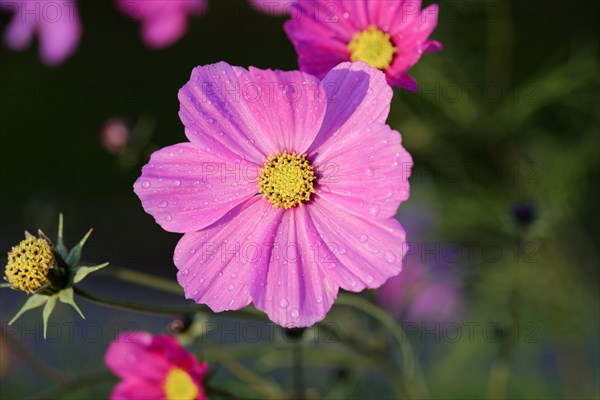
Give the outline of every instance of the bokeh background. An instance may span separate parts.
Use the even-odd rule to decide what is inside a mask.
[[[440,1],[440,21],[432,37],[445,45],[443,52],[425,55],[411,71],[421,85],[417,94],[396,90],[388,123],[403,134],[403,143],[415,159],[411,199],[400,207],[398,219],[406,225],[411,246],[403,276],[379,292],[369,291],[360,295],[386,309],[403,327],[414,350],[432,399],[482,398],[499,399],[599,398],[600,304],[598,258],[600,113],[597,2],[589,0]],[[77,50],[63,65],[50,69],[39,61],[36,45],[21,53],[0,46],[0,129],[2,153],[0,160],[0,252],[5,255],[22,237],[22,231],[42,229],[54,238],[59,211],[65,214],[67,244],[74,244],[91,226],[95,230],[84,252],[85,262],[102,262],[175,280],[172,252],[180,235],[165,232],[143,210],[131,187],[152,150],[185,140],[178,114],[177,93],[195,66],[224,60],[234,65],[290,70],[297,67],[295,51],[281,28],[285,19],[256,12],[243,0],[212,0],[206,14],[192,18],[188,34],[176,44],[163,50],[150,50],[139,38],[139,25],[120,14],[111,0],[78,2],[85,33]],[[41,311],[32,311],[13,327],[5,325],[26,297],[2,288],[0,315],[3,333],[0,345],[0,398],[104,398],[116,381],[103,367],[102,358],[107,345],[118,330],[165,331],[170,319],[107,309],[78,300],[87,317],[85,322],[64,306],[51,317],[55,325],[48,342],[41,338]],[[337,304],[325,321],[378,350],[368,354],[313,333],[303,336],[306,394],[313,398],[397,398],[391,366],[401,364],[389,349],[396,347],[385,330],[370,317]],[[216,325],[191,347],[214,365],[212,383],[246,397],[260,397],[261,393],[234,373],[240,365],[292,392],[293,382],[291,363],[294,345],[271,323],[221,318],[201,320]],[[182,297],[119,282],[107,273],[86,281],[86,289],[110,297],[157,304],[185,304]],[[106,136],[126,132],[126,146],[107,146]],[[7,26],[10,14],[0,12],[0,32]],[[260,329],[259,341],[248,329]]]

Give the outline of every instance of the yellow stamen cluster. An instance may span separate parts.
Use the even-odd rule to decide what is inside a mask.
[[[174,368],[169,371],[164,382],[163,388],[165,393],[166,400],[193,400],[197,399],[199,392],[198,387],[187,372],[179,368]]]
[[[258,185],[260,193],[273,204],[274,208],[281,207],[288,209],[301,204],[310,200],[311,194],[315,192],[314,187],[316,176],[312,167],[306,158],[306,154],[298,155],[295,152],[290,154],[285,151],[282,155],[278,151],[275,156],[269,156],[260,172]]]
[[[51,246],[49,242],[42,238],[29,237],[21,242],[8,253],[8,263],[5,270],[5,279],[16,289],[31,293],[39,289],[48,282],[48,275],[50,270],[54,268],[55,261]]]
[[[390,66],[393,60],[394,55],[397,49],[391,42],[389,34],[371,25],[365,30],[354,35],[347,48],[351,51],[351,62],[363,61],[378,69],[383,70]]]

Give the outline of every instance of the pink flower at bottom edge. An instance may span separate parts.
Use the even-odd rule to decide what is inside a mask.
[[[385,72],[389,84],[413,91],[417,91],[417,82],[406,73],[421,57],[423,53],[441,50],[442,46],[438,41],[429,40],[429,36],[438,24],[438,6],[434,4],[421,10],[421,0],[298,0],[291,13],[291,18],[284,26],[286,32],[296,49],[301,70],[321,78],[334,66],[343,61],[364,61]]]
[[[170,46],[179,40],[186,32],[188,28],[188,15],[201,14],[205,11],[206,5],[206,0],[116,0],[117,5],[121,12],[130,18],[141,22],[141,34],[144,41],[149,47],[156,48],[164,48]]]
[[[31,42],[36,33],[39,38],[39,51],[40,57],[45,64],[52,66],[60,64],[74,52],[81,38],[82,28],[76,2],[72,0],[66,0],[59,2],[48,2],[29,0],[0,0],[0,9],[10,11],[14,14],[4,34],[4,41],[7,46],[15,50],[24,50]]]
[[[150,400],[173,399],[193,399],[202,400],[207,399],[202,383],[208,370],[208,364],[199,362],[192,354],[180,345],[174,337],[167,335],[152,336],[149,332],[124,332],[110,345],[105,356],[105,363],[112,372],[123,380],[112,391],[110,399],[115,400]]]
[[[221,63],[194,68],[190,81],[179,91],[180,115],[189,141],[161,149],[154,153],[133,187],[145,210],[167,231],[185,233],[175,249],[174,262],[179,270],[177,276],[187,298],[206,304],[215,312],[239,309],[252,303],[274,322],[285,327],[305,327],[323,319],[331,307],[340,288],[354,292],[381,286],[387,279],[400,273],[406,248],[404,228],[393,218],[400,203],[408,199],[412,158],[402,146],[400,134],[386,125],[392,94],[383,74],[363,62],[338,64],[322,81],[305,73],[240,68]]]

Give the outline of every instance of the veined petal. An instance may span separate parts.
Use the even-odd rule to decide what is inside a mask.
[[[176,247],[174,261],[179,271],[177,275],[179,282],[184,289],[186,297],[198,303],[206,304],[215,312],[238,309],[248,305],[251,300],[250,291],[257,273],[268,265],[271,246],[283,209],[275,209],[258,195],[234,209],[217,223],[201,231],[185,234]]]
[[[323,272],[342,288],[351,291],[358,292],[366,288],[376,288],[382,285],[387,279],[400,273],[402,266],[402,259],[407,250],[404,230],[398,221],[392,218],[384,220],[368,220],[346,213],[337,211],[329,205],[316,201],[306,205],[311,220],[319,234],[340,263],[334,268],[322,268]]]
[[[179,91],[180,109],[179,115],[185,127],[185,134],[191,142],[203,148],[208,147],[223,153],[229,151],[249,161],[262,164],[268,155],[268,150],[259,148],[255,136],[259,132],[253,116],[243,96],[238,77],[246,71],[242,68],[233,67],[223,62],[195,68],[190,79]]]
[[[324,318],[331,307],[337,295],[338,287],[323,271],[328,264],[335,263],[334,259],[321,259],[318,250],[310,245],[315,242],[316,233],[307,224],[307,214],[306,207],[302,206],[289,209],[285,211],[274,240],[270,263],[259,270],[256,281],[252,290],[252,298],[256,307],[267,313],[270,319],[281,326],[289,328],[310,326]]]
[[[385,74],[363,62],[345,62],[332,69],[322,81],[322,85],[327,95],[327,108],[321,129],[309,150],[309,154],[321,154],[335,147],[345,140],[349,133],[365,128],[375,123],[385,124],[390,108],[390,102],[393,94],[391,87],[387,84]]]
[[[288,72],[256,69],[251,67],[248,73],[241,74],[239,78],[243,96],[251,113],[256,121],[254,134],[261,148],[266,149],[271,155],[278,151],[282,152],[286,150],[289,152],[304,153],[313,141],[321,125],[326,110],[326,97],[318,79],[311,75],[298,71],[292,71]]]
[[[152,154],[150,161],[142,168],[142,174],[134,184],[134,190],[140,199],[145,210],[167,231],[180,232],[192,232],[206,227],[212,224],[236,206],[257,193],[256,179],[259,170],[258,166],[233,157],[228,153],[220,153],[209,148],[200,148],[191,143],[181,143],[159,150]]]
[[[324,151],[316,157],[316,163],[321,174],[317,188],[317,196],[334,207],[340,207],[346,211],[365,218],[384,219],[394,216],[400,203],[408,199],[410,193],[409,178],[413,164],[411,156],[402,146],[400,133],[385,125],[375,125],[369,128],[352,132],[336,146]]]

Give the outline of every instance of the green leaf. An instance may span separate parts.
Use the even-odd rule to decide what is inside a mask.
[[[41,306],[48,300],[48,296],[34,294],[28,299],[17,313],[11,320],[8,324],[11,325],[23,314],[27,311]]]
[[[65,289],[58,293],[58,298],[61,302],[72,306],[79,314],[84,320],[86,318],[85,317],[80,309],[77,305],[74,300],[74,292],[72,287],[68,287],[70,288]]]
[[[47,327],[49,319],[50,316],[56,305],[57,301],[57,295],[54,295],[50,297],[49,296],[43,310],[43,333],[44,339],[46,339],[47,333]]]
[[[83,266],[76,269],[73,280],[74,283],[78,283],[84,279],[87,275],[91,273],[99,270],[105,267],[110,264],[107,262],[96,266]]]
[[[58,229],[57,242],[55,248],[56,250],[65,261],[68,255],[68,252],[64,243],[63,238],[63,214],[61,213],[60,212],[59,217]]]
[[[73,247],[67,257],[66,261],[69,266],[73,267],[79,262],[81,255],[82,249],[93,230],[94,229],[90,229],[84,236],[77,245]]]
[[[73,277],[73,283],[77,283],[81,282],[84,278],[93,272],[95,272],[107,266],[109,264],[107,263],[103,263],[105,264],[96,265],[92,267],[80,267],[75,270],[75,274]]]

